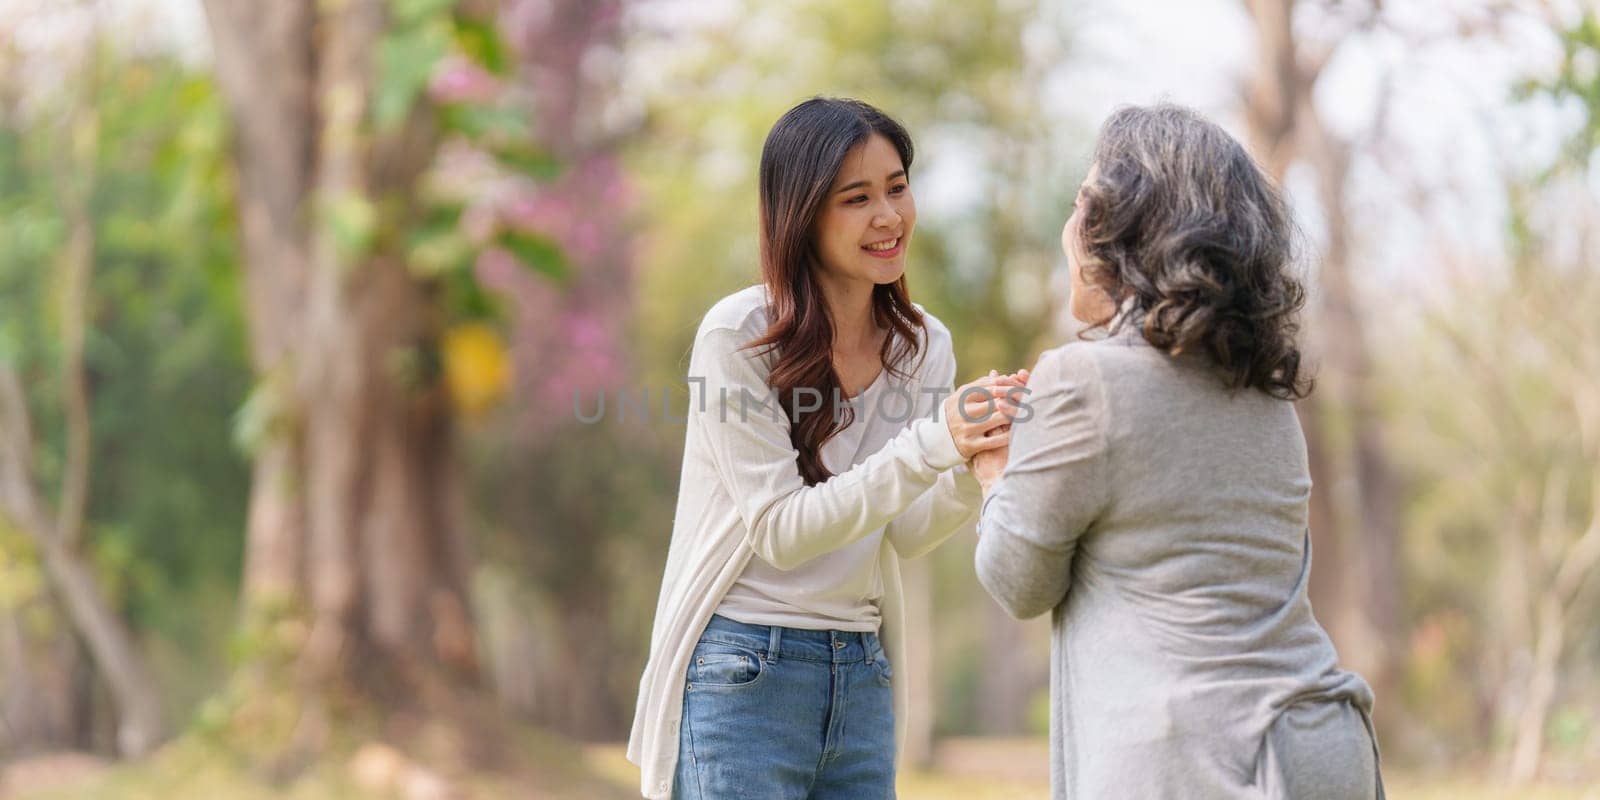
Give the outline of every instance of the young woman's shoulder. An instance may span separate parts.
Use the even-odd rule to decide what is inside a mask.
[[[741,289],[718,300],[704,315],[696,335],[696,342],[703,341],[712,331],[729,330],[748,339],[756,338],[765,332],[768,324],[767,313],[768,294],[764,286],[759,284]]]
[[[953,343],[952,336],[947,326],[937,317],[925,309],[920,303],[912,302],[913,307],[922,314],[924,325],[924,341],[920,344],[930,352],[938,351],[943,352],[953,352]]]
[[[918,354],[911,362],[921,384],[936,383],[947,383],[955,379],[956,365],[952,335],[944,323],[916,302],[912,304],[922,316],[923,324],[918,343]]]

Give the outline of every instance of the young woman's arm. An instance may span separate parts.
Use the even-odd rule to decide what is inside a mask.
[[[1029,381],[1031,415],[1013,423],[1008,463],[982,504],[975,564],[978,580],[1007,612],[1020,620],[1038,616],[1063,601],[1069,589],[1071,564],[1078,540],[1109,501],[1109,480],[1105,469],[1106,451],[1104,387],[1092,357],[1084,346],[1069,345],[1044,353]]]
[[[901,559],[911,559],[925,555],[974,520],[982,495],[980,485],[963,465],[942,474],[933,488],[921,496],[903,513],[889,522],[886,527],[886,534]],[[924,390],[938,387],[953,392],[956,364],[953,353],[946,351],[939,354],[938,361],[930,363],[928,377],[922,386]],[[940,400],[924,391],[918,395],[915,418],[934,416]]]
[[[938,480],[943,472],[965,461],[942,414],[913,420],[909,427],[860,464],[817,485],[805,486],[796,464],[797,454],[790,441],[788,421],[772,396],[766,409],[759,404],[771,396],[753,350],[739,350],[744,338],[732,328],[713,328],[702,332],[691,359],[691,377],[704,378],[704,409],[691,402],[691,413],[702,427],[711,460],[745,523],[748,542],[757,555],[778,569],[792,569],[813,558],[860,539],[903,513]]]

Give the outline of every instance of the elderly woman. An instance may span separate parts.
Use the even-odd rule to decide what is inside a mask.
[[[978,579],[1003,607],[1019,620],[1052,611],[1051,768],[1053,798],[1373,798],[1383,793],[1370,717],[1373,695],[1363,678],[1340,668],[1331,641],[1314,618],[1306,595],[1311,556],[1306,514],[1311,487],[1304,439],[1292,402],[1309,391],[1294,338],[1304,291],[1291,273],[1292,225],[1280,195],[1240,145],[1216,125],[1186,109],[1166,105],[1120,110],[1107,121],[1062,236],[1073,284],[1071,312],[1098,335],[1044,352],[1032,373],[1027,408],[1014,422],[1010,447],[979,456],[974,468],[984,488],[976,563]]]

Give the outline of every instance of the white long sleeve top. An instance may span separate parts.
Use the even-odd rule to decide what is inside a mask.
[[[685,672],[698,636],[754,556],[779,571],[789,570],[873,536],[879,538],[877,564],[881,586],[879,635],[893,666],[904,661],[903,602],[898,560],[923,555],[959,531],[972,531],[982,490],[966,470],[942,414],[942,397],[951,391],[956,369],[949,331],[925,310],[924,356],[914,364],[910,380],[893,388],[912,397],[917,413],[897,422],[899,407],[889,402],[886,415],[870,406],[851,424],[873,434],[885,423],[898,428],[881,447],[823,483],[806,486],[799,472],[786,415],[763,408],[773,355],[742,347],[765,332],[768,324],[766,290],[758,285],[736,292],[715,304],[699,326],[690,361],[691,390],[679,494],[646,667],[642,676],[627,758],[641,768],[641,793],[652,800],[669,800],[676,766]],[[907,669],[896,669],[893,684],[897,742],[903,746],[908,709]]]

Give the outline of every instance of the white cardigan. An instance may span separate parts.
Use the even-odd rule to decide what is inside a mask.
[[[642,678],[627,755],[641,770],[641,793],[652,800],[669,800],[677,759],[685,670],[700,633],[753,554],[782,569],[794,566],[884,529],[880,558],[884,590],[880,636],[892,665],[904,662],[903,598],[898,559],[922,556],[960,530],[972,530],[982,490],[967,471],[941,412],[943,398],[923,391],[937,386],[947,396],[955,378],[955,363],[948,329],[925,311],[924,355],[905,388],[916,398],[918,412],[887,445],[851,469],[815,486],[806,486],[798,470],[787,419],[755,405],[767,397],[772,355],[739,348],[764,333],[768,325],[765,288],[758,285],[736,292],[715,304],[699,326],[691,358],[687,430],[678,501],[652,634],[650,653]],[[908,709],[907,669],[896,669],[893,684],[897,749],[903,751]]]

